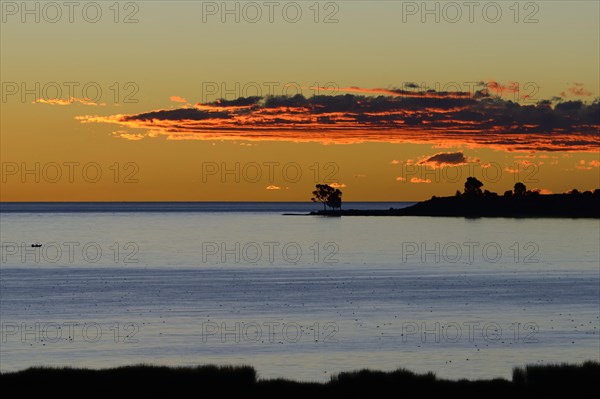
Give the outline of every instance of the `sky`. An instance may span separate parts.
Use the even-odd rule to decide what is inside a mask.
[[[316,183],[326,183],[342,188],[345,201],[411,201],[455,193],[470,175],[479,178],[489,190],[503,193],[519,181],[544,193],[561,193],[572,189],[587,190],[600,187],[599,125],[600,67],[600,7],[597,1],[408,2],[404,1],[287,1],[263,2],[149,1],[52,2],[1,2],[0,75],[2,83],[0,153],[2,160],[1,201],[307,201]]]

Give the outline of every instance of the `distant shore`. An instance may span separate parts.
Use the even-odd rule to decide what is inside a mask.
[[[437,197],[400,209],[391,208],[386,210],[360,210],[350,209],[319,211],[311,212],[310,215],[333,216],[404,216],[477,217],[533,218],[600,218],[600,194],[561,194],[514,196],[467,196]]]
[[[419,393],[419,395],[442,395],[447,398],[456,395],[485,395],[477,397],[554,397],[558,394],[581,397],[592,396],[597,389],[597,377],[600,373],[600,362],[591,361],[581,364],[532,365],[513,369],[512,379],[468,380],[448,380],[437,378],[434,373],[418,374],[404,369],[388,372],[364,370],[335,374],[327,383],[301,382],[282,379],[266,380],[258,378],[256,370],[249,366],[218,366],[172,367],[139,365],[97,370],[69,368],[31,368],[17,372],[0,374],[0,380],[5,390],[14,387],[20,394],[33,393],[39,390],[46,392],[67,392],[74,382],[95,393],[136,392],[136,397],[143,393],[173,397],[175,393],[195,392],[205,396],[210,393],[218,394],[269,395],[300,397],[340,397],[364,398],[387,392]]]

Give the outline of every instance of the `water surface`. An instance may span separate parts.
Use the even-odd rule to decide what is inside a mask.
[[[561,219],[479,219],[411,217],[351,217],[281,216],[285,212],[303,212],[315,208],[316,204],[253,204],[190,205],[193,211],[156,209],[144,212],[122,209],[69,212],[65,209],[29,208],[27,212],[1,212],[2,265],[0,271],[0,306],[2,323],[1,370],[15,370],[34,365],[68,365],[102,367],[144,362],[175,365],[207,363],[255,365],[262,377],[285,377],[306,380],[327,380],[332,373],[366,367],[387,370],[403,367],[418,371],[434,371],[445,378],[509,377],[512,366],[524,364],[599,359],[599,221],[595,220]],[[41,248],[30,248],[35,241],[44,244]],[[404,205],[385,203],[382,209]]]

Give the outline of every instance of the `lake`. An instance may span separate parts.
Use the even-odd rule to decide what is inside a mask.
[[[325,381],[334,373],[362,368],[388,370],[403,367],[416,371],[433,371],[444,378],[509,378],[512,367],[529,363],[600,361],[599,345],[600,255],[600,222],[596,219],[551,219],[285,216],[281,213],[304,213],[321,208],[309,203],[4,204],[1,208],[0,310],[2,329],[0,370],[19,370],[34,365],[105,367],[143,362],[169,365],[222,364],[248,364],[256,367],[260,376]],[[347,203],[344,208],[371,209],[401,208],[410,203]]]

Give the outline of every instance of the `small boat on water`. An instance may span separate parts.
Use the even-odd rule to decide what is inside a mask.
[[[32,246],[30,247],[39,248],[37,247],[42,247],[42,244],[40,243],[35,243],[30,245]]]

